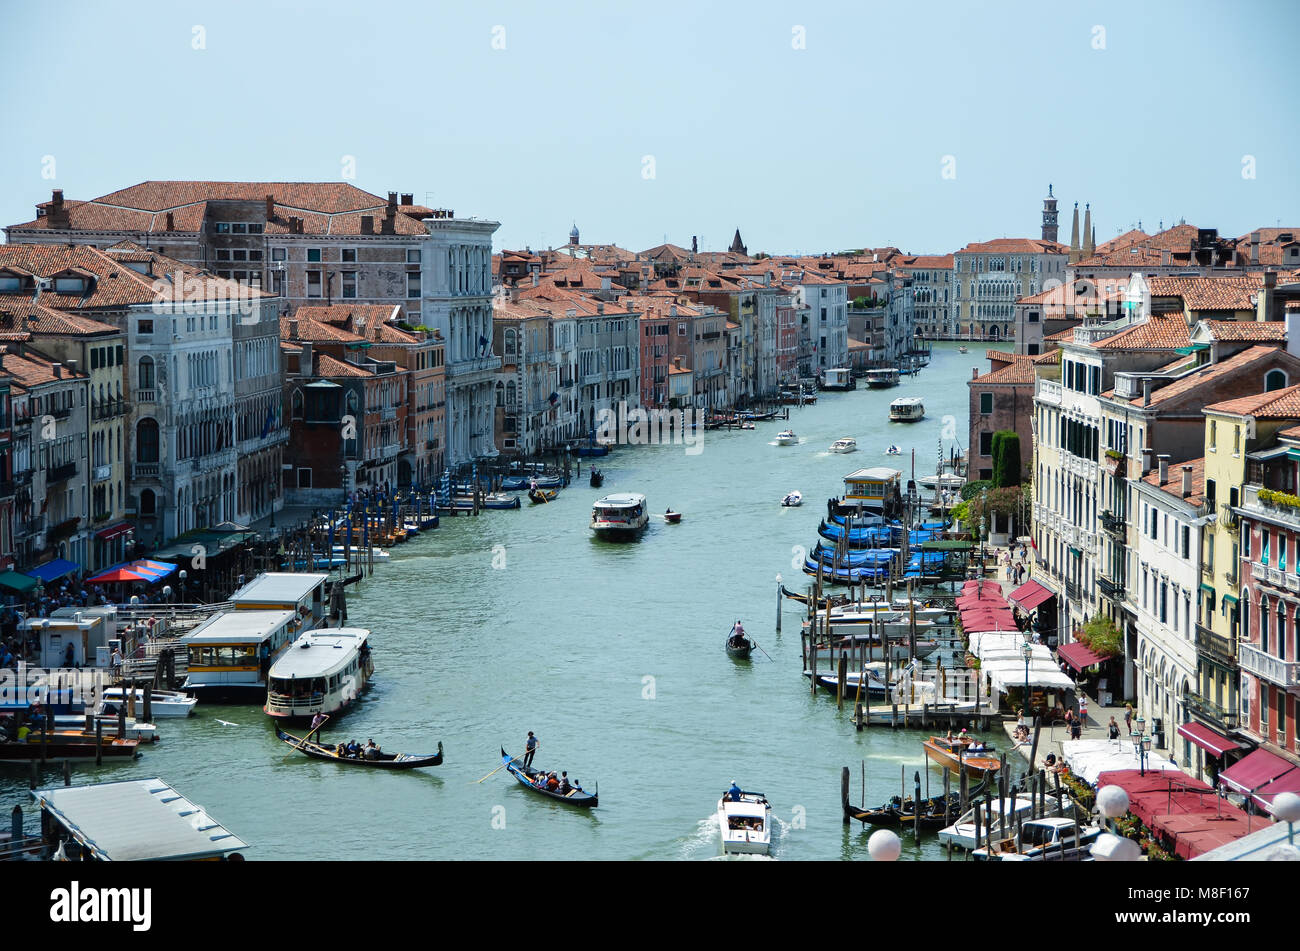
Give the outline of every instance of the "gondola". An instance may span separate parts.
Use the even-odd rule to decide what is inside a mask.
[[[527,496],[532,504],[545,504],[555,500],[558,494],[556,491],[545,491],[537,489],[530,489]]]
[[[746,659],[750,657],[754,647],[753,642],[746,637],[743,640],[743,645],[738,646],[733,644],[733,638],[729,636],[726,642],[725,647],[727,654],[733,658],[738,659]]]
[[[589,482],[590,486],[598,488],[602,486],[604,477],[602,472],[597,469],[593,469],[590,473]]]
[[[948,795],[948,812],[945,816],[943,795],[921,800],[920,828],[932,831],[942,829],[961,813],[961,798],[959,793],[953,792]],[[916,825],[916,813],[911,798],[892,806],[898,817],[899,824],[906,828]]]
[[[277,737],[297,750],[312,758],[327,760],[344,764],[383,769],[402,770],[442,765],[443,751],[442,742],[438,743],[437,754],[379,753],[375,758],[371,759],[340,756],[335,749],[289,734],[282,730],[277,729]]]
[[[859,821],[865,824],[888,827],[895,827],[899,825],[899,814],[894,807],[902,805],[902,799],[896,796],[882,806],[872,809],[865,809],[853,806],[846,801],[844,805],[845,816],[850,819]]]
[[[598,785],[596,792],[587,793],[576,786],[567,793],[561,793],[547,789],[537,783],[536,778],[542,775],[541,771],[535,769],[512,757],[502,747],[501,755],[504,766],[520,783],[536,793],[576,806],[591,808],[598,806]]]

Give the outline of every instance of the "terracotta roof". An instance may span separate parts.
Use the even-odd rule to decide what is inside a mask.
[[[1275,361],[1281,351],[1274,347],[1254,346],[1215,364],[1209,364],[1153,391],[1150,405],[1157,405],[1210,385],[1216,381],[1245,373],[1252,365],[1265,360]],[[1184,364],[1188,358],[1183,358]],[[1177,368],[1177,363],[1171,367]]]
[[[905,258],[898,266],[903,269],[937,269],[951,271],[954,263],[954,257],[951,253],[946,255],[919,255]]]
[[[64,364],[61,369],[61,376],[56,376],[52,367],[58,362],[29,348],[22,354],[0,351],[0,369],[14,378],[16,382],[27,387],[33,387],[61,380],[85,379],[88,375],[84,372],[74,372]]]
[[[10,332],[65,336],[82,336],[120,334],[120,330],[115,326],[37,304],[30,299],[7,295],[0,295],[0,330]]]
[[[337,359],[327,354],[319,354],[316,370],[316,375],[323,378],[336,377],[356,377],[367,378],[375,375],[370,371],[366,369]]]
[[[1016,238],[1001,238],[983,242],[973,242],[960,249],[956,254],[1050,254],[1067,255],[1069,249],[1060,243],[1038,239]]]
[[[1143,482],[1155,487],[1175,498],[1184,501],[1192,506],[1199,507],[1204,503],[1205,475],[1205,459],[1204,457],[1184,462],[1170,463],[1168,467],[1167,480],[1162,486],[1159,480],[1159,468],[1142,477]],[[1191,466],[1191,493],[1188,497],[1183,495],[1184,466]]]
[[[1037,365],[1046,365],[1059,364],[1061,356],[1061,349],[1054,349],[1034,357],[1032,362]]]
[[[1280,430],[1279,429],[1278,436],[1294,439],[1300,439],[1300,425],[1288,427]]]
[[[1148,319],[1093,344],[1094,348],[1100,350],[1171,350],[1191,344],[1187,325],[1180,315],[1165,316],[1152,314]]]
[[[421,342],[420,336],[403,330],[389,321],[401,318],[402,304],[345,304],[337,303],[330,305],[302,305],[295,310],[293,317],[300,321],[300,338],[303,320],[326,325],[356,334],[368,341],[404,345],[415,344]]]
[[[1204,410],[1237,415],[1276,419],[1300,418],[1300,383],[1280,389],[1225,401],[1206,406]]]
[[[342,343],[364,343],[364,338],[347,330],[329,323],[316,321],[306,317],[295,316],[293,317],[281,317],[279,322],[281,339],[297,341]]]
[[[1102,255],[1138,244],[1150,237],[1147,233],[1138,229],[1133,229],[1095,247],[1095,254]]]
[[[1247,275],[1243,276],[1201,277],[1153,277],[1148,280],[1151,298],[1174,297],[1182,299],[1186,308],[1193,311],[1216,310],[1251,310],[1255,307],[1252,297],[1262,288],[1262,281],[1258,276]]]
[[[1285,343],[1287,338],[1285,321],[1237,321],[1203,320],[1200,325],[1207,328],[1213,338],[1218,341],[1268,341]]]
[[[968,385],[1032,385],[1036,378],[1033,361],[1028,359],[1014,361],[1000,368],[970,380]]]

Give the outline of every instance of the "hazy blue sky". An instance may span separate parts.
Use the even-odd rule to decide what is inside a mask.
[[[127,3],[2,3],[0,55],[10,93],[0,157],[0,225],[30,220],[53,186],[84,200],[148,179],[341,180],[347,155],[355,158],[355,184],[374,193],[413,192],[421,202],[501,221],[496,247],[562,245],[574,220],[586,242],[613,242],[637,250],[668,240],[718,250],[739,226],[751,252],[895,245],[914,252],[944,252],[992,236],[1038,236],[1040,206],[1050,181],[1062,205],[1061,238],[1068,243],[1072,202],[1092,202],[1099,242],[1140,221],[1148,231],[1181,218],[1235,236],[1262,225],[1300,225],[1300,128],[1294,70],[1300,3],[1291,2],[945,3],[623,3],[135,2]]]

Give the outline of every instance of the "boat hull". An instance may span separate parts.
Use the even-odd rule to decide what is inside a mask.
[[[540,775],[540,771],[524,765],[522,761],[512,757],[502,749],[501,753],[503,765],[519,783],[535,793],[570,805],[587,808],[595,808],[598,804],[598,787],[596,793],[589,793],[576,788],[566,793],[561,793],[538,786],[534,778]]]
[[[954,773],[964,772],[968,777],[981,778],[987,774],[997,772],[1001,765],[999,758],[978,753],[967,755],[963,754],[959,761],[958,756],[948,748],[946,744],[934,736],[923,742],[926,758]]]
[[[344,765],[393,770],[407,770],[441,765],[443,758],[442,743],[438,742],[438,751],[433,754],[380,754],[380,758],[370,759],[340,756],[335,749],[287,733],[277,728],[277,737],[288,745],[311,758],[325,760]]]

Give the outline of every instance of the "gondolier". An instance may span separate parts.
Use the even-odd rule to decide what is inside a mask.
[[[312,718],[308,735],[309,738],[321,728],[328,718],[324,713],[317,712]]]
[[[524,767],[530,767],[535,754],[538,743],[537,739],[532,731],[529,731],[525,747]]]

